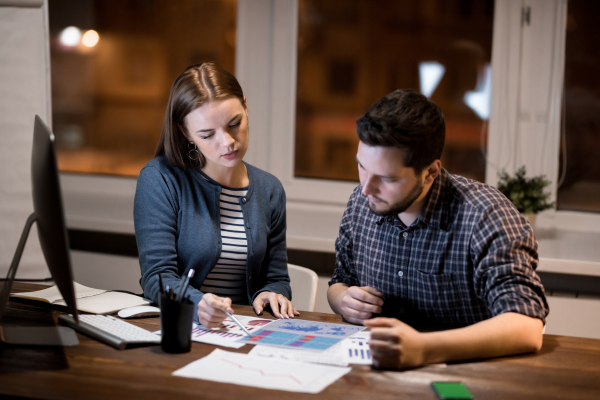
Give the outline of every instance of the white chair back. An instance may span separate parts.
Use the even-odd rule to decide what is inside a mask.
[[[307,268],[291,264],[288,264],[288,270],[292,292],[292,301],[295,307],[299,311],[307,311],[314,312],[316,307],[316,302],[318,286],[318,277],[315,272]]]

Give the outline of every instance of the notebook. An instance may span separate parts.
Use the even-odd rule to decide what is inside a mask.
[[[77,308],[79,311],[97,314],[109,314],[114,313],[122,309],[135,306],[151,304],[150,302],[141,297],[127,293],[90,288],[74,282],[74,286],[76,297]],[[11,294],[10,297],[38,301],[60,306],[67,306],[56,285],[39,291]]]

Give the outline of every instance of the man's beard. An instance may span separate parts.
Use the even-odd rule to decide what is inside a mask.
[[[419,179],[418,182],[412,190],[408,194],[404,199],[397,203],[396,203],[386,210],[377,210],[371,202],[369,202],[369,207],[371,211],[375,214],[379,216],[394,216],[404,212],[420,197],[424,189],[422,182]]]

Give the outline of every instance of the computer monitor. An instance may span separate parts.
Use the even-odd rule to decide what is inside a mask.
[[[63,205],[58,173],[55,146],[55,137],[37,114],[34,123],[31,169],[32,192],[34,211],[27,220],[0,296],[0,323],[10,294],[10,291],[31,226],[36,222],[39,239],[45,260],[55,282],[67,305],[68,310],[74,317],[78,321],[72,270],[68,239],[63,209]]]

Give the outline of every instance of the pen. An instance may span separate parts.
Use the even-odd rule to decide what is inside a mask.
[[[227,312],[225,313],[232,319],[234,323],[240,327],[248,336],[253,337],[253,336],[241,323],[234,315]]]
[[[191,269],[188,272],[187,276],[182,277],[182,284],[181,284],[179,292],[176,299],[179,302],[183,301],[182,300],[188,285],[191,278],[194,276],[195,270]]]

